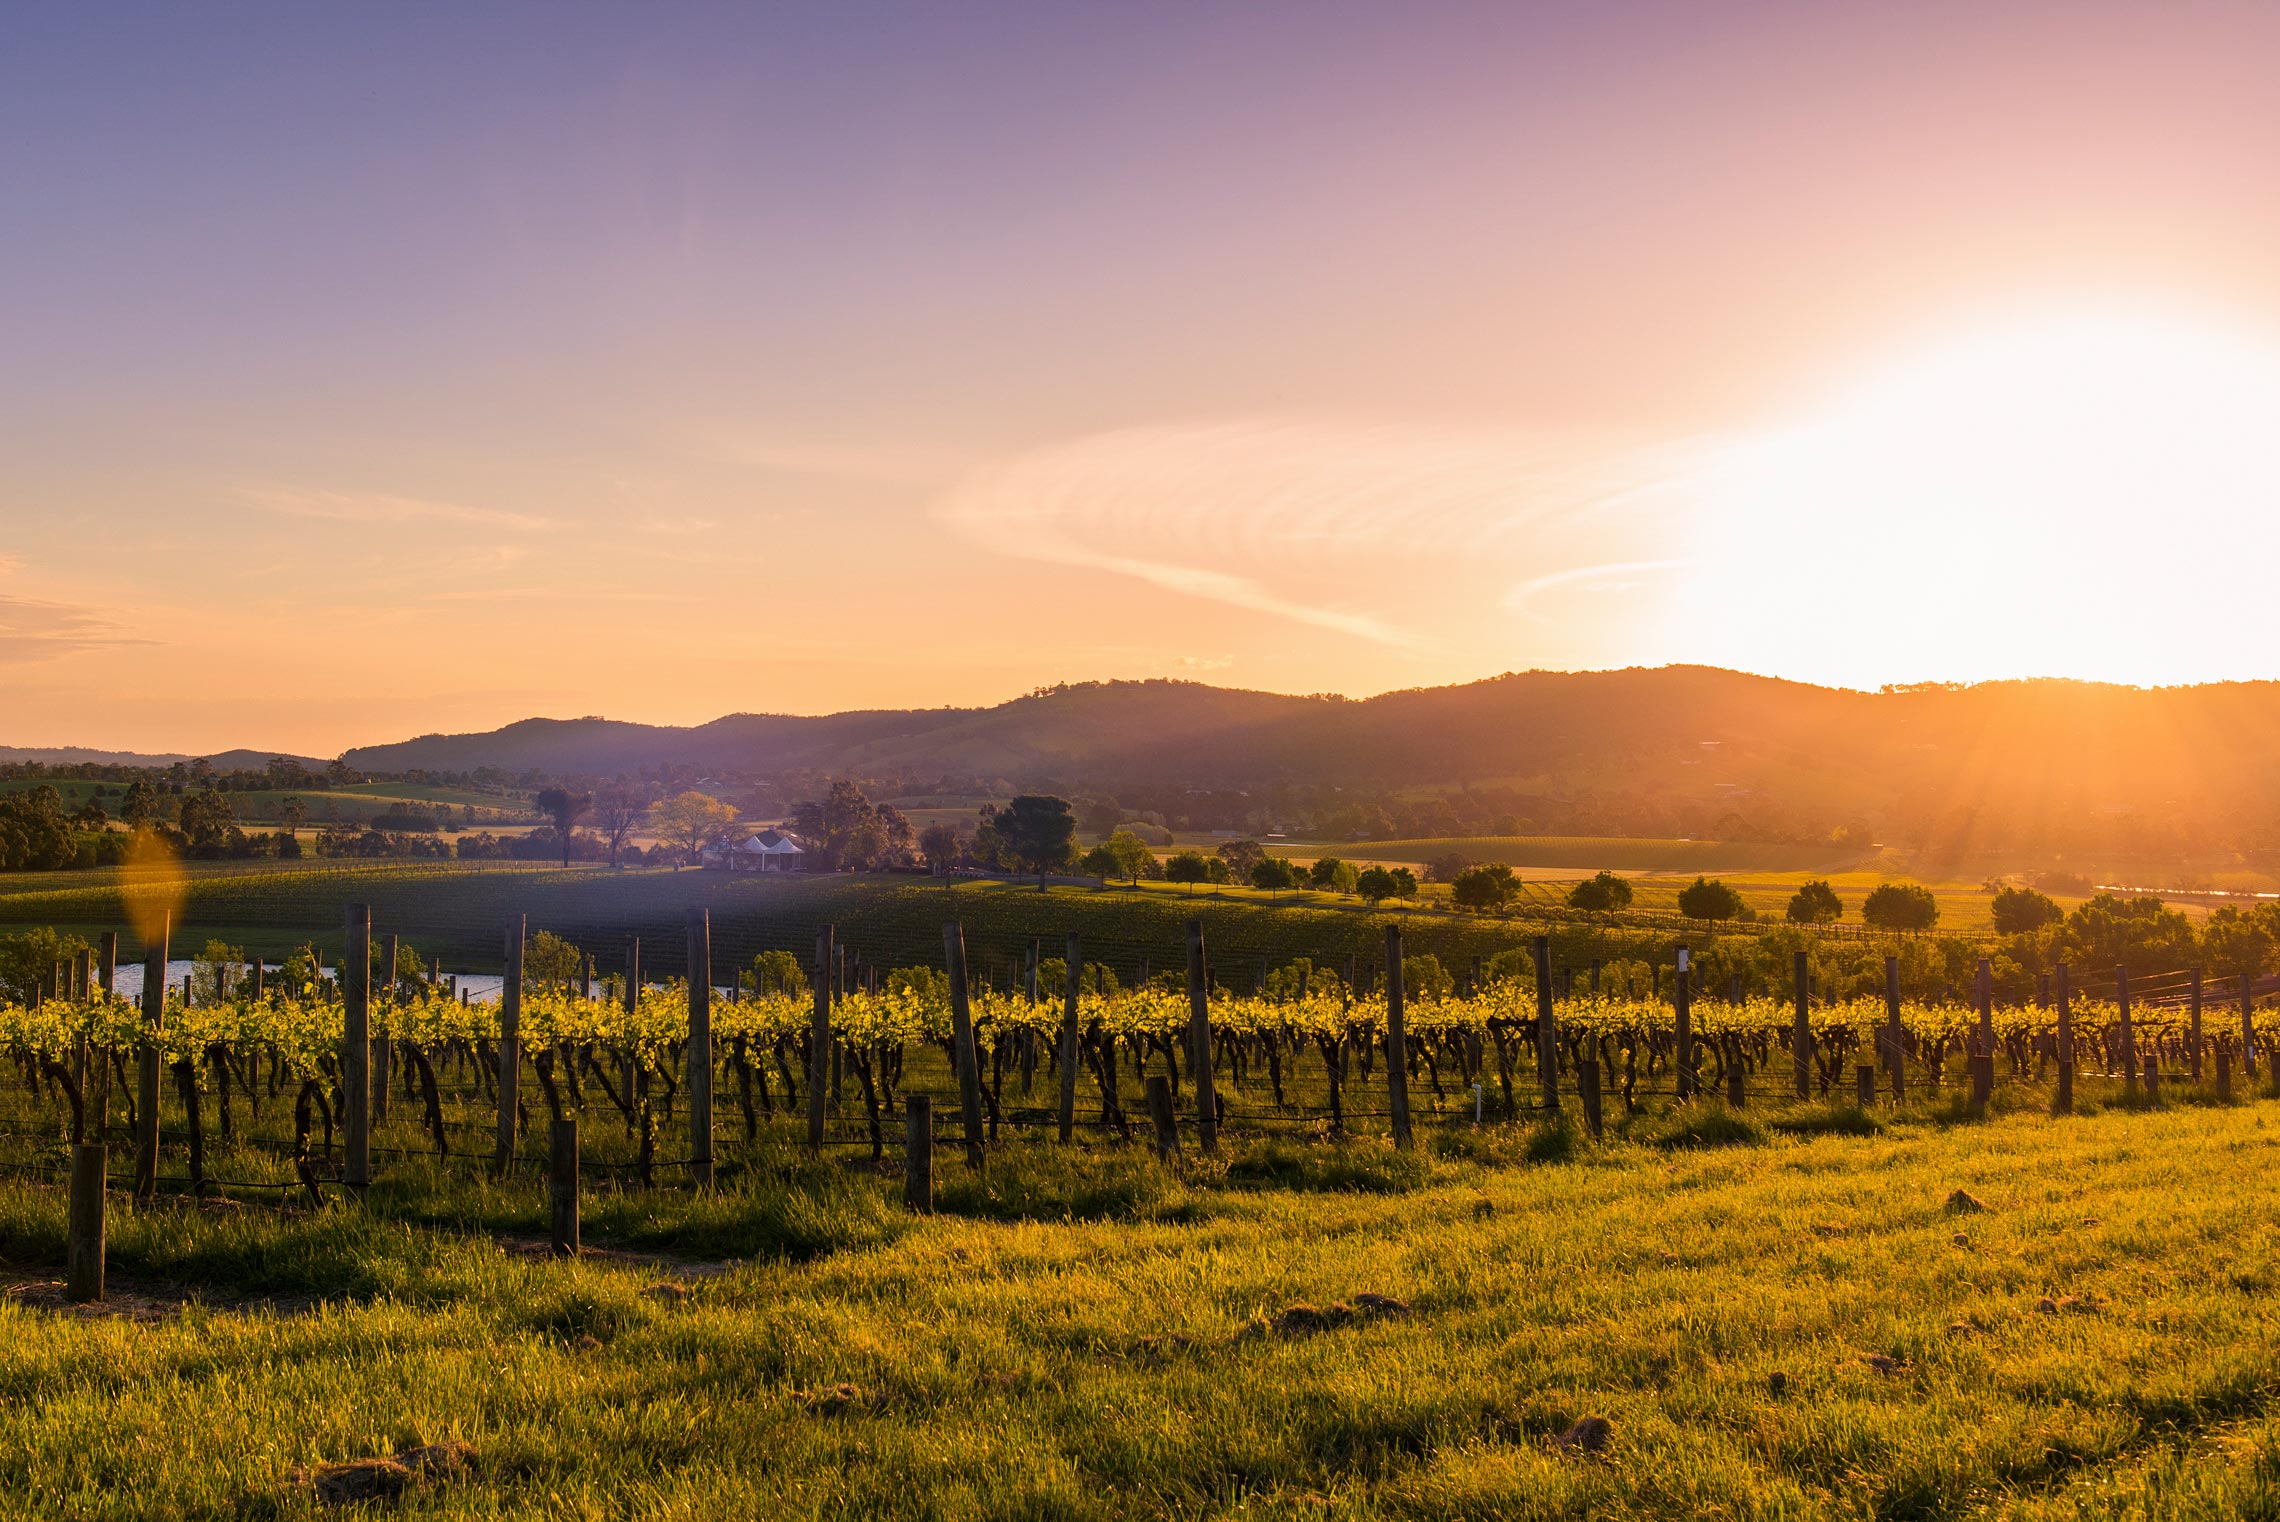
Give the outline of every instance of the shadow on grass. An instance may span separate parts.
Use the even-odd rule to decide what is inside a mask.
[[[1857,1104],[1841,1103],[1817,1108],[1786,1113],[1778,1116],[1769,1123],[1771,1129],[1784,1135],[1800,1137],[1829,1136],[1875,1136],[1885,1128],[1880,1120]]]
[[[1751,1121],[1723,1106],[1705,1104],[1688,1106],[1629,1129],[1631,1139],[1664,1151],[1737,1146],[1761,1145],[1765,1136]]]

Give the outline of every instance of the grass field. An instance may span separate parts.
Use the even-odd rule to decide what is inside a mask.
[[[566,1265],[524,1250],[545,1210],[537,1179],[475,1184],[410,1160],[385,1167],[368,1206],[300,1213],[113,1208],[111,1313],[49,1309],[61,1257],[60,1196],[23,1182],[0,1183],[0,1252],[17,1281],[0,1309],[0,1492],[20,1517],[287,1517],[324,1515],[294,1470],[452,1440],[471,1446],[474,1468],[387,1513],[428,1518],[1334,1516],[1338,1517],[2235,1518],[2279,1510],[2280,1213],[2274,1110],[2258,1103],[1963,1123],[1917,1114],[1866,1136],[1756,1132],[1711,1109],[1593,1145],[1560,1131],[1455,1128],[1424,1155],[1236,1139],[1221,1162],[1167,1170],[1136,1149],[1066,1154],[1046,1143],[1008,1146],[977,1179],[945,1157],[938,1217],[902,1214],[895,1180],[782,1152],[715,1194],[600,1195],[588,1202],[588,1239],[620,1249]],[[1554,1439],[1586,1416],[1609,1423],[1603,1453],[1556,1454]],[[1987,1208],[1958,1215],[1945,1202],[1962,1188]]]
[[[1502,862],[1520,869],[1540,869],[1574,877],[1604,869],[1624,873],[1684,874],[1756,871],[1782,871],[1819,875],[1858,863],[1874,852],[1788,844],[1570,836],[1506,836],[1376,841],[1341,844],[1276,844],[1274,853],[1311,859],[1330,854],[1351,861],[1417,865],[1452,852],[1478,862]]]

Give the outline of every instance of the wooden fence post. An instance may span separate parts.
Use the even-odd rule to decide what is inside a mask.
[[[340,1051],[344,1143],[343,1184],[352,1195],[362,1199],[370,1183],[370,1129],[371,1107],[370,1074],[371,913],[369,905],[349,905],[346,911],[345,935],[346,945],[338,974],[344,1013],[344,1027]]]
[[[953,1061],[960,1087],[961,1108],[968,1168],[981,1169],[984,1159],[984,1135],[977,1048],[970,1014],[967,963],[960,922],[950,921],[943,926],[952,1020]]]
[[[1073,932],[1067,935],[1065,947],[1066,971],[1063,1018],[1059,1043],[1059,1139],[1064,1143],[1072,1142],[1073,1136],[1077,1067],[1079,1063],[1079,1009],[1082,993],[1083,968],[1079,935]]]
[[[1901,1014],[1899,958],[1895,955],[1885,957],[1885,971],[1887,1019],[1882,1038],[1885,1060],[1889,1070],[1889,1084],[1896,1107],[1905,1099],[1905,1034]]]
[[[517,1148],[520,1058],[520,1019],[523,990],[526,918],[520,914],[509,917],[505,928],[498,1059],[497,1115],[494,1169],[503,1176],[511,1168]]]
[[[2203,1077],[2203,968],[2196,966],[2189,969],[2189,1027],[2188,1050],[2190,1078],[2197,1085]]]
[[[1577,1084],[1586,1130],[1595,1139],[1601,1138],[1603,1119],[1603,1100],[1600,1062],[1595,1058],[1584,1058],[1577,1063]]]
[[[107,1146],[99,1140],[73,1146],[68,1205],[66,1298],[73,1303],[92,1303],[104,1298]]]
[[[2257,1072],[2256,1053],[2256,1040],[2253,1015],[2254,994],[2252,974],[2244,970],[2238,977],[2238,1000],[2242,1039],[2242,1079],[2253,1084]]]
[[[397,967],[399,952],[399,936],[391,934],[382,943],[384,972],[379,985],[381,1023],[379,1031],[370,1044],[369,1068],[371,1093],[371,1121],[376,1125],[384,1123],[388,1113],[392,1025],[392,1015],[397,999]]]
[[[146,1200],[155,1197],[160,1133],[161,1061],[158,1041],[163,1032],[171,914],[161,910],[155,936],[146,946],[142,992],[143,1038],[138,1048],[137,1089],[135,1128],[134,1196]]]
[[[929,1214],[933,1212],[934,1135],[931,1096],[915,1093],[905,1098],[906,1129],[905,1204],[914,1213]]]
[[[1793,990],[1794,1002],[1792,1046],[1795,1096],[1802,1101],[1810,1097],[1813,1044],[1810,1003],[1810,972],[1809,953],[1800,949],[1793,954]]]
[[[807,1146],[811,1152],[820,1153],[824,1139],[828,1073],[832,1052],[831,1003],[836,964],[835,928],[827,924],[818,930],[807,1080]]]
[[[1692,1097],[1694,1090],[1694,1064],[1691,1007],[1690,952],[1684,944],[1676,947],[1676,973],[1673,992],[1674,1006],[1675,1057],[1674,1080],[1675,1097],[1681,1101]]]
[[[1876,1070],[1873,1064],[1863,1063],[1856,1066],[1856,1102],[1863,1110],[1871,1107],[1875,1104]]]
[[[2215,1075],[2217,1097],[2221,1100],[2230,1100],[2232,1096],[2232,1065],[2230,1052],[2220,1046],[2215,1057]]]
[[[1199,1146],[1206,1155],[1216,1154],[1218,1147],[1217,1113],[1209,1007],[1208,973],[1203,928],[1200,920],[1190,920],[1187,928],[1188,976],[1190,1011],[1189,1047],[1194,1069],[1194,1084],[1198,1115]]]
[[[1558,1032],[1555,1018],[1549,935],[1538,935],[1533,940],[1533,958],[1535,963],[1537,1046],[1541,1106],[1547,1115],[1556,1117],[1560,1108],[1558,1073]]]
[[[1386,1020],[1385,1039],[1391,1123],[1395,1145],[1403,1150],[1412,1146],[1412,1136],[1406,1063],[1405,1006],[1405,981],[1402,940],[1398,926],[1389,925],[1386,930]]]
[[[1176,1163],[1180,1155],[1180,1144],[1168,1078],[1161,1073],[1148,1076],[1146,1089],[1147,1103],[1153,1126],[1159,1160]]]
[[[713,1137],[713,1045],[711,1011],[711,963],[708,909],[699,906],[688,911],[688,1048],[686,1054],[692,1172],[695,1185],[708,1188],[714,1180]]]
[[[558,1256],[577,1256],[580,1251],[580,1200],[578,1120],[576,1114],[567,1114],[551,1122],[549,1191],[551,1226],[551,1251]]]
[[[2133,1028],[2127,966],[2117,965],[2114,970],[2120,1041],[2120,1059],[2124,1072],[2126,1094],[2134,1096],[2138,1090],[2137,1056]]]
[[[2055,989],[2057,1020],[2055,1043],[2056,1051],[2057,1083],[2053,1105],[2054,1114],[2071,1114],[2075,1055],[2071,1010],[2069,966],[2062,961],[2055,967]]]
[[[1974,1114],[1983,1117],[1991,1100],[1993,1076],[1994,1031],[1992,1017],[1992,977],[1990,960],[1984,957],[1977,960],[1974,994],[1978,1017],[1970,1057],[1971,1106]]]
[[[2160,1085],[2159,1058],[2157,1051],[2148,1051],[2143,1058],[2143,1074],[2146,1098],[2150,1103],[2159,1101]]]

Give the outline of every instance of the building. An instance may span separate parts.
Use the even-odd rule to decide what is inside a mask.
[[[771,828],[740,837],[741,832],[720,837],[700,851],[700,863],[707,867],[735,871],[781,872],[806,870],[806,848],[792,834]]]

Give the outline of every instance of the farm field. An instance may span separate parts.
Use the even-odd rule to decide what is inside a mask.
[[[1275,843],[1275,855],[1336,855],[1349,861],[1415,865],[1452,852],[1483,863],[1503,862],[1518,868],[1587,876],[1603,869],[1626,873],[1727,873],[1745,871],[1781,871],[1821,875],[1859,862],[1875,853],[1851,849],[1767,843],[1581,836],[1490,836],[1316,844]]]
[[[304,1212],[113,1207],[110,1310],[59,1309],[60,1193],[16,1180],[0,1183],[0,1249],[13,1282],[0,1308],[0,1377],[21,1396],[0,1408],[1,1489],[14,1516],[107,1518],[329,1515],[294,1472],[432,1443],[466,1443],[472,1466],[390,1513],[418,1517],[1635,1516],[2210,1518],[2268,1515],[2280,1501],[2280,1433],[2270,1374],[2280,1356],[2280,1178],[2268,1103],[1953,1122],[1895,1117],[1866,1137],[1735,1130],[1721,1147],[1659,1117],[1598,1144],[1542,1129],[1454,1128],[1418,1154],[1233,1138],[1221,1161],[1164,1167],[1137,1150],[1005,1145],[978,1177],[943,1158],[936,1217],[904,1214],[897,1181],[778,1149],[707,1197],[673,1189],[592,1199],[584,1261],[547,1261],[541,1181],[473,1182],[410,1159],[382,1168],[368,1203]],[[1554,1453],[1554,1440],[1589,1416],[1608,1423],[1603,1453]],[[1986,1209],[1959,1215],[1945,1203],[1960,1188]]]

